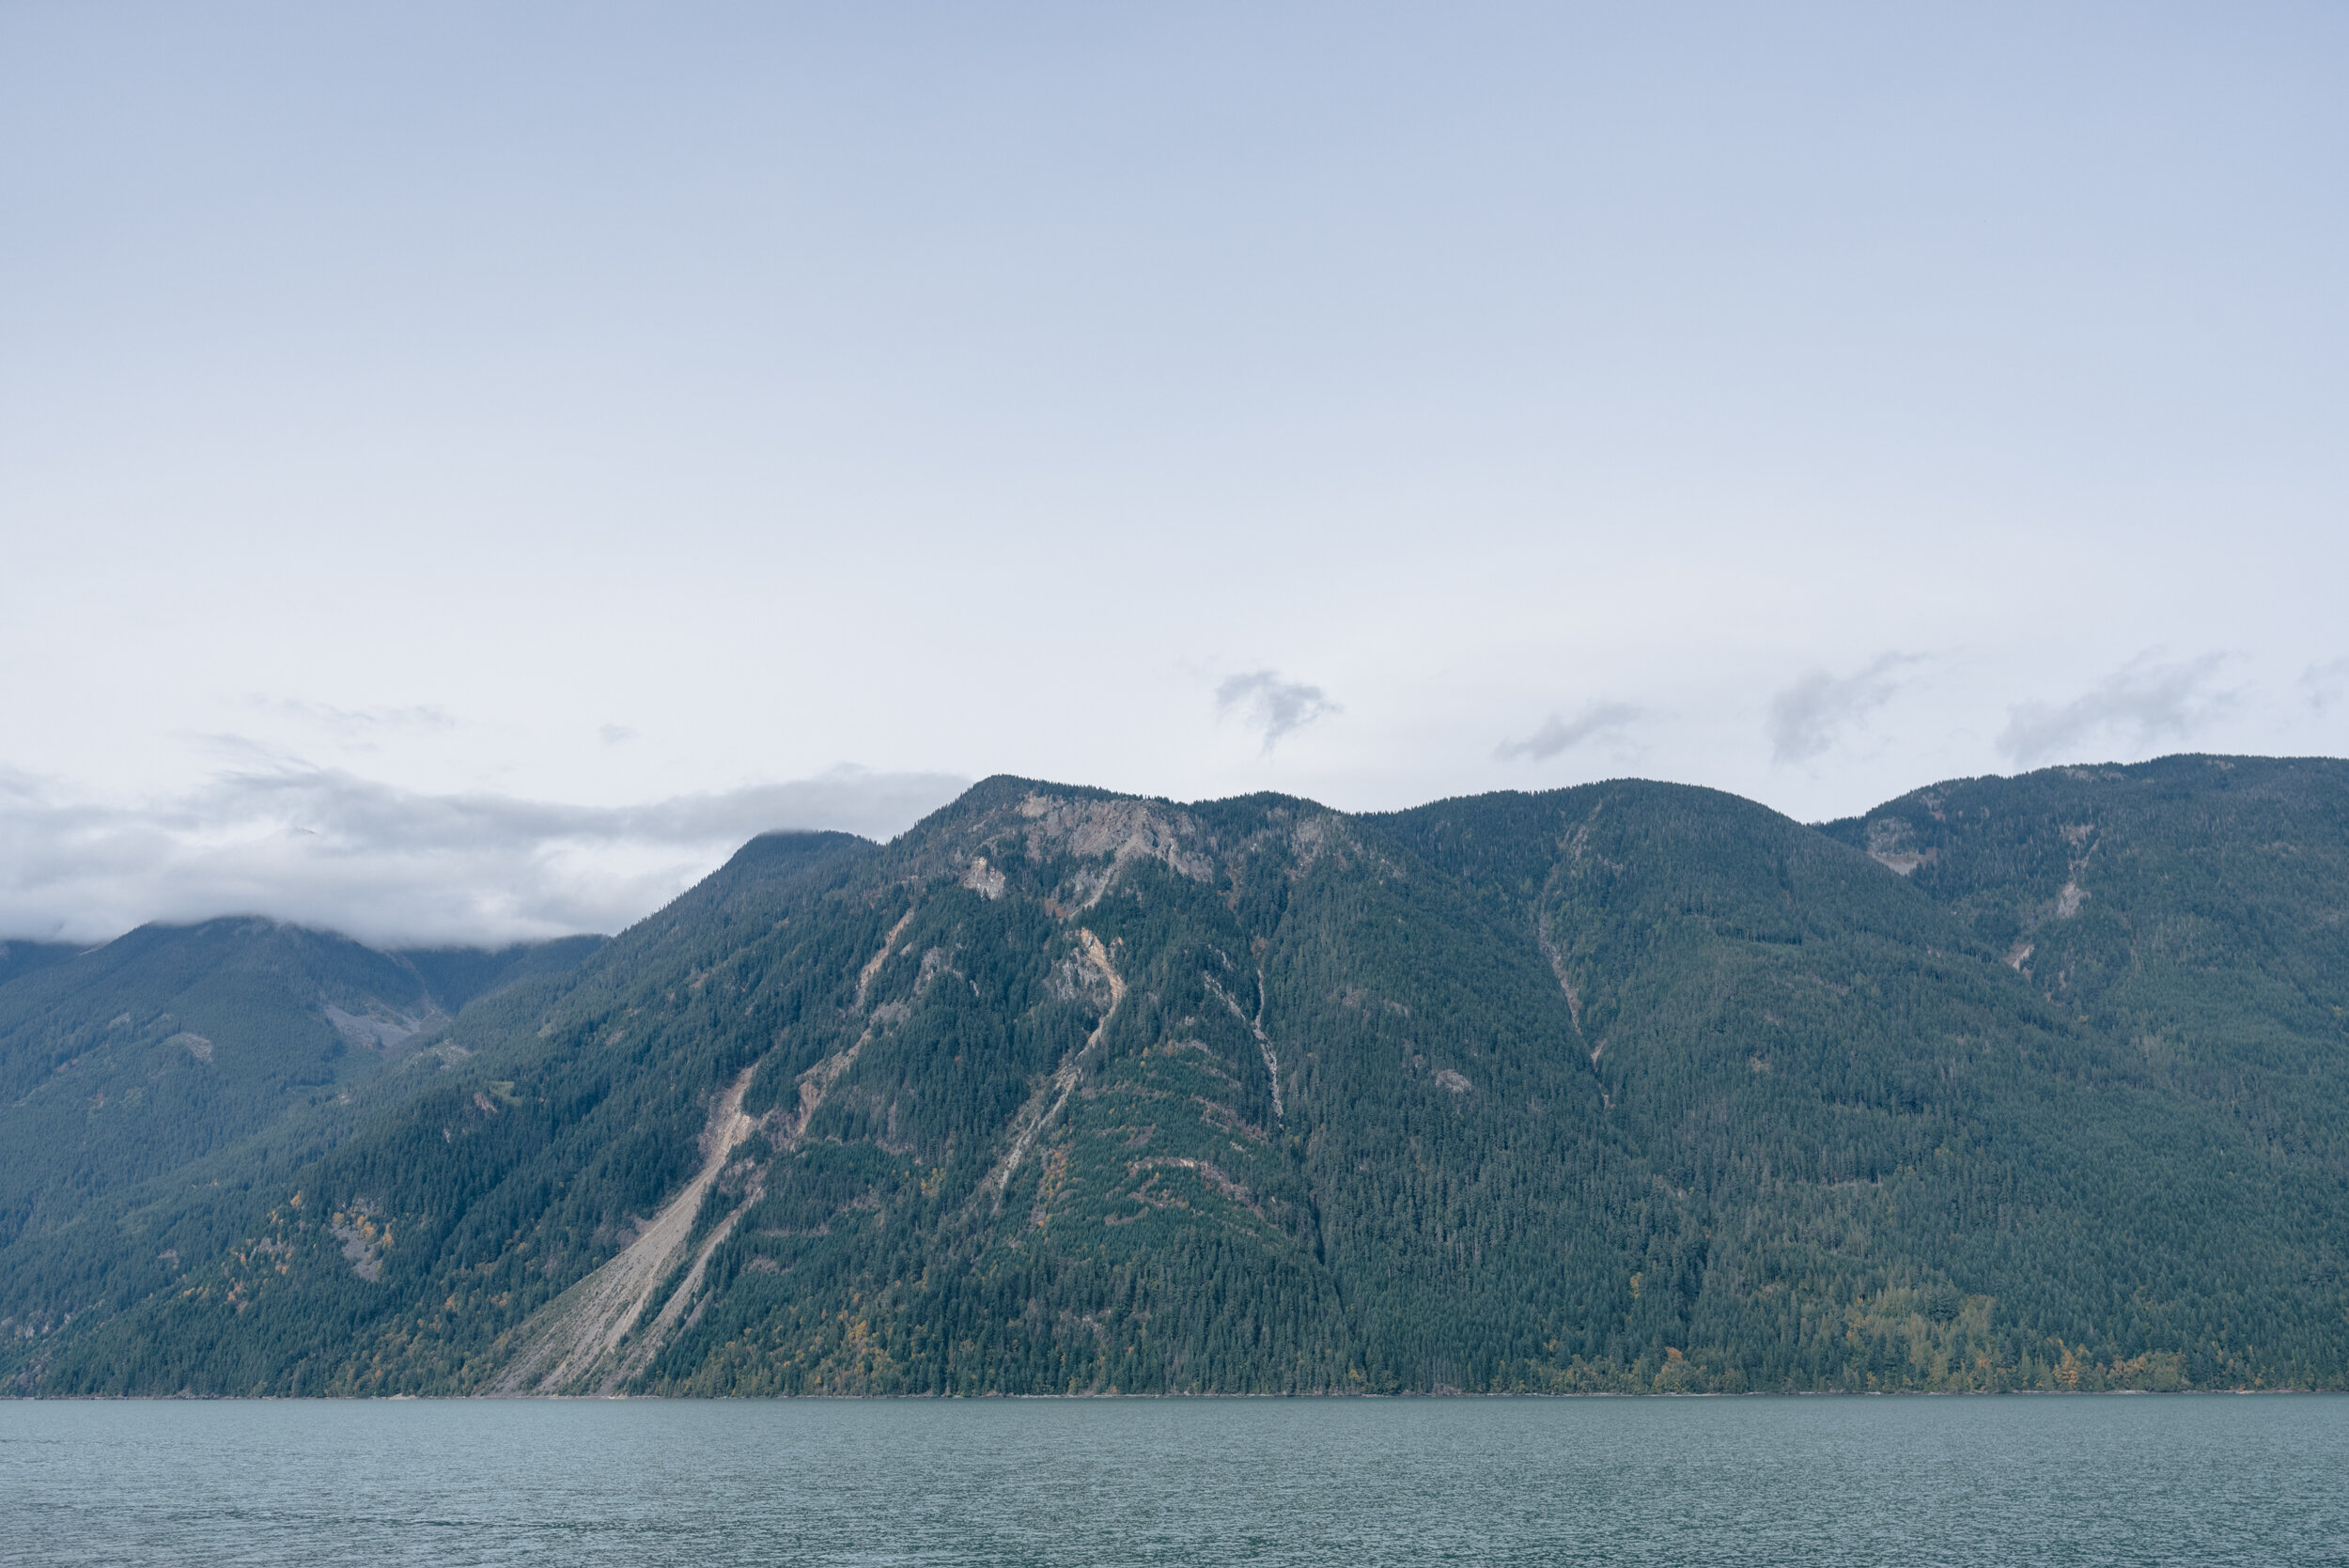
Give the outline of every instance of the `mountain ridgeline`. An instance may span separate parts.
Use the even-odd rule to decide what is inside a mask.
[[[1189,805],[998,777],[884,846],[836,833],[771,834],[621,938],[523,966],[340,952],[351,973],[279,983],[280,1009],[319,1023],[267,1080],[226,1078],[239,1025],[194,1000],[253,962],[224,957],[28,954],[0,971],[0,1057],[10,1115],[76,1129],[0,1152],[0,1385],[22,1393],[1266,1393],[2349,1387],[2349,763],[2180,757],[1947,784],[1818,828],[1705,789],[1627,781],[1354,816],[1273,795]],[[148,1120],[103,1120],[135,1094]]]
[[[381,953],[341,937],[250,918],[226,918],[190,926],[146,926],[87,953],[66,944],[8,943],[0,952],[0,1245],[69,1223],[94,1199],[177,1169],[329,1100],[341,1100],[410,1050],[429,1048],[456,1014],[475,998],[537,975],[559,975],[602,944],[601,937],[573,938],[488,952],[461,949]]]

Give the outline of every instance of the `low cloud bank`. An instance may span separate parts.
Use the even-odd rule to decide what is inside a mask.
[[[1998,743],[2017,764],[2028,767],[2079,753],[2091,744],[2117,738],[2142,748],[2165,743],[2183,744],[2234,706],[2234,693],[2217,689],[2216,682],[2227,657],[2219,653],[2174,662],[2149,652],[2109,675],[2092,690],[2064,703],[2030,702],[2014,706]]]
[[[880,773],[844,768],[813,778],[616,807],[587,807],[490,794],[434,795],[404,790],[335,769],[287,765],[226,773],[184,795],[129,802],[105,800],[60,783],[0,770],[0,937],[99,942],[141,924],[247,912],[337,930],[376,944],[495,943],[589,931],[614,932],[657,908],[760,831],[822,828],[886,839],[957,796],[969,781],[936,773]]]

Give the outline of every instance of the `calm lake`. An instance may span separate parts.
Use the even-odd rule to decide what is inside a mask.
[[[2349,1564],[2349,1396],[1485,1401],[36,1403],[0,1402],[0,1560],[9,1563],[1113,1564]]]

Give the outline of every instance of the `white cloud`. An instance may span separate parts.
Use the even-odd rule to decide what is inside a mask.
[[[2232,706],[2233,694],[2211,687],[2226,655],[2210,654],[2184,661],[2167,661],[2148,651],[2085,693],[2061,705],[2036,701],[2014,705],[1998,743],[2016,763],[2027,766],[2077,755],[2080,748],[2098,737],[2119,736],[2140,747],[2162,741],[2185,742],[2199,729]]]
[[[1330,715],[1343,710],[1320,687],[1287,679],[1269,669],[1231,675],[1217,688],[1216,702],[1219,718],[1238,713],[1263,736],[1263,751],[1268,754],[1280,740]]]
[[[1493,753],[1497,760],[1546,760],[1608,734],[1619,732],[1642,716],[1645,710],[1623,703],[1602,702],[1590,705],[1570,722],[1553,712],[1532,735],[1522,740],[1503,741]]]
[[[1892,672],[1918,661],[1916,657],[1888,651],[1851,675],[1835,676],[1823,670],[1811,672],[1773,697],[1766,726],[1778,764],[1807,761],[1827,753],[1845,728],[1864,722],[1867,716],[1889,702],[1902,685]]]
[[[2326,712],[2349,694],[2349,658],[2343,658],[2320,665],[2310,665],[2303,672],[2298,683],[2310,706],[2320,713]]]
[[[967,781],[941,774],[886,774],[844,768],[812,778],[615,807],[588,807],[488,794],[428,795],[297,762],[269,762],[224,774],[183,795],[131,802],[108,801],[55,781],[0,771],[0,935],[100,941],[147,921],[192,921],[226,913],[257,913],[341,931],[372,942],[493,942],[622,927],[663,904],[761,831],[822,828],[886,838],[957,794]]]

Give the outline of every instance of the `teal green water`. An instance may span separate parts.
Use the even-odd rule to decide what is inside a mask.
[[[0,1403],[0,1562],[50,1564],[2349,1564],[2349,1396],[2129,1398],[755,1403]]]

